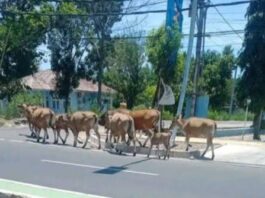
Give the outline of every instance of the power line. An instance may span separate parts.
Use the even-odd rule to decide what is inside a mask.
[[[138,15],[151,13],[155,14],[156,13],[164,13],[168,10],[161,9],[160,10],[156,10],[140,11],[124,13],[125,12],[112,12],[106,13],[108,12],[102,13],[84,14],[70,14],[52,13],[48,13],[30,12],[22,12],[3,10],[2,12],[4,13],[16,15],[31,15],[50,16],[60,16],[79,17],[86,17],[103,16],[107,15],[111,16],[122,15]],[[227,3],[223,3],[206,5],[204,6],[208,7],[216,7],[214,8],[221,6],[231,6],[248,3],[252,2],[254,0],[249,0],[251,1],[239,1]],[[184,8],[180,10],[181,12],[190,10],[190,8]],[[110,0],[113,1],[124,1],[122,0]],[[83,0],[75,0],[78,1],[85,1]],[[202,8],[204,7],[199,7]]]
[[[219,8],[215,7],[214,8],[216,11],[224,21],[231,29],[241,40],[242,42],[243,40],[243,39],[240,34],[236,31],[235,30],[229,22],[227,19],[226,21],[226,19],[218,9]]]

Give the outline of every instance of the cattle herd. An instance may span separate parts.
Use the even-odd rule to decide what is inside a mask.
[[[71,131],[74,137],[73,147],[77,147],[77,142],[81,142],[78,138],[78,134],[85,131],[86,137],[82,147],[85,148],[88,142],[91,130],[95,131],[98,141],[98,149],[101,149],[101,145],[99,129],[99,125],[103,126],[106,131],[106,143],[110,143],[112,147],[115,147],[117,152],[122,153],[123,150],[117,149],[116,144],[121,143],[124,145],[129,145],[133,142],[133,155],[136,156],[136,142],[142,147],[145,147],[149,140],[150,144],[148,155],[148,158],[154,145],[158,147],[162,144],[166,150],[164,157],[165,160],[170,154],[170,140],[172,133],[171,131],[177,126],[186,138],[186,151],[188,151],[190,145],[189,142],[190,137],[201,137],[207,139],[207,145],[205,150],[202,155],[203,157],[211,145],[212,152],[212,159],[214,159],[214,152],[213,139],[216,128],[216,124],[214,120],[192,117],[194,118],[184,119],[180,116],[173,119],[169,128],[165,129],[161,129],[160,125],[161,117],[159,110],[151,109],[137,110],[131,111],[122,106],[120,108],[108,111],[99,116],[95,113],[90,111],[79,111],[72,114],[60,114],[56,115],[51,109],[32,105],[23,104],[18,106],[28,122],[32,137],[36,137],[38,143],[40,140],[40,133],[42,129],[44,132],[43,140],[44,144],[48,136],[47,129],[52,128],[54,135],[54,143],[57,144],[60,139],[62,143],[65,144],[69,135],[69,131]],[[137,135],[143,133],[148,137],[143,144],[142,144]],[[64,139],[61,134],[61,130],[64,130],[66,134]]]

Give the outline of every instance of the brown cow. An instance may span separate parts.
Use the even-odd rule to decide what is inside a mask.
[[[98,131],[98,119],[97,115],[93,112],[87,111],[83,111],[85,112],[79,111],[81,112],[76,112],[74,113],[68,118],[70,122],[69,121],[70,129],[72,130],[74,137],[74,142],[73,146],[76,147],[78,139],[78,136],[79,132],[84,131],[86,132],[86,139],[84,145],[81,147],[85,148],[88,142],[88,141],[90,134],[90,130],[93,129],[94,129],[95,132],[98,139],[98,149],[100,149],[101,148],[100,135]]]
[[[160,132],[160,120],[161,118],[160,113],[158,110],[152,109],[145,109],[143,110],[139,110],[131,111],[129,115],[134,119],[135,126],[135,130],[142,130],[148,137],[145,141],[143,145],[143,147],[145,147],[147,142],[151,137],[153,132],[151,131],[157,129],[158,132]]]
[[[68,117],[69,118],[67,114],[58,114],[57,116],[56,114],[55,129],[57,133],[57,137],[56,142],[57,144],[58,142],[59,137],[64,145],[65,144],[69,135],[69,129],[68,131],[69,125],[69,121]],[[61,136],[61,130],[64,130],[66,134],[65,138],[64,140]]]
[[[205,150],[202,155],[203,158],[209,148],[211,145],[212,155],[212,160],[215,157],[214,152],[213,140],[215,132],[216,132],[217,126],[215,121],[210,119],[192,117],[186,120],[182,119],[182,115],[178,117],[173,119],[170,129],[172,129],[176,126],[178,126],[184,133],[186,140],[185,140],[187,145],[186,147],[186,151],[188,151],[189,145],[189,141],[190,137],[199,137],[206,138],[207,140],[207,146]]]
[[[35,129],[36,129],[37,138],[37,142],[39,142],[41,129],[45,130],[44,131],[44,135],[43,142],[44,144],[46,140],[46,138],[48,135],[47,129],[51,127],[53,129],[54,137],[54,143],[56,143],[56,133],[54,129],[55,119],[56,121],[55,114],[51,109],[47,108],[40,108],[40,107],[38,108],[32,112],[32,124]]]
[[[136,140],[136,136],[134,126],[134,121],[132,117],[128,115],[116,112],[111,118],[110,121],[109,125],[111,133],[111,135],[110,140],[112,136],[117,137],[118,139],[121,137],[122,144],[126,142],[126,134],[128,134],[129,139],[132,139],[133,141],[134,149],[133,154],[135,157],[136,153],[136,146],[135,142]],[[123,151],[120,151],[120,155],[121,153]]]
[[[100,125],[105,127],[106,131],[106,137],[105,142],[108,142],[110,127],[110,121],[113,115],[118,112],[119,113],[127,114],[127,116],[130,112],[129,110],[121,108],[113,110],[110,110],[108,111],[103,114],[99,117],[99,123]]]
[[[160,125],[159,127],[160,121],[160,113],[158,110],[152,109],[139,110],[131,111],[128,110],[123,108],[120,108],[115,110],[111,110],[102,115],[100,118],[99,124],[105,126],[106,130],[107,128],[106,134],[107,132],[106,143],[108,140],[109,122],[112,116],[117,112],[129,115],[134,119],[135,126],[135,130],[138,131],[143,131],[148,137],[143,144],[144,148],[146,144],[152,135],[152,130],[157,129],[159,133],[160,129]],[[141,142],[136,138],[136,141],[142,146]]]
[[[29,126],[30,132],[31,130],[31,134],[30,136],[32,137],[36,137],[36,134],[32,124],[32,115],[33,111],[34,111],[38,108],[40,107],[36,106],[33,106],[25,104],[22,104],[17,106],[19,107],[17,108],[21,109],[21,110],[23,114],[26,118]]]

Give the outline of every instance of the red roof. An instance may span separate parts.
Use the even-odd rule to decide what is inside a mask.
[[[22,83],[27,86],[34,90],[54,90],[55,88],[55,74],[53,71],[49,70],[43,70],[45,71],[40,71],[32,75],[27,76],[23,78],[22,79]],[[98,92],[98,84],[91,81],[89,81],[85,79],[81,79],[79,83],[79,86],[73,91],[92,92]],[[107,86],[103,84],[102,85],[102,92],[105,93],[115,92],[116,91]]]

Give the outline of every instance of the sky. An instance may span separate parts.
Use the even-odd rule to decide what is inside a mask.
[[[218,7],[219,12],[223,15],[224,19],[222,18],[214,8],[209,8],[207,13],[207,17],[206,32],[228,31],[235,30],[243,30],[247,22],[245,16],[248,4],[242,4],[242,5],[223,7]],[[166,17],[166,13],[153,13],[151,14],[138,15],[128,16],[124,16],[121,22],[114,25],[113,30],[113,34],[122,34],[126,31],[130,30],[132,31],[143,32],[147,35],[152,29],[157,28],[164,24]],[[244,34],[232,34],[228,35],[207,37],[205,41],[205,49],[216,50],[221,52],[225,45],[230,45],[234,48],[235,56],[241,48],[243,40]],[[137,6],[142,4],[147,1],[150,4],[158,2],[158,4],[144,7],[137,11],[150,10],[157,10],[166,9],[167,5],[167,0],[133,0],[134,4],[133,6]],[[41,62],[40,67],[41,70],[50,68],[49,56],[49,52],[46,47],[42,45],[38,50],[45,52],[45,56],[44,61]],[[184,17],[183,26],[183,34],[189,34],[190,23],[190,19],[187,12],[183,12]],[[238,0],[211,0],[211,3],[215,4],[218,3],[228,3],[233,1],[240,1]],[[186,51],[188,43],[187,37],[183,37],[182,42],[182,51]],[[191,0],[184,0],[183,4],[183,8],[187,8]],[[194,51],[196,42],[196,38],[193,47],[193,53]],[[230,25],[225,22],[226,20]],[[134,26],[131,28],[129,27]]]

